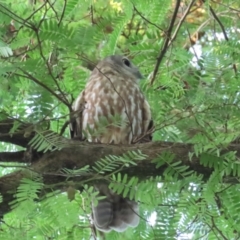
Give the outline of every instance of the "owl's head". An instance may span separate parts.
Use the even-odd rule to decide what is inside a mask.
[[[137,80],[140,79],[144,78],[143,77],[139,70],[127,57],[119,55],[112,55],[107,57],[100,62],[98,63],[97,68],[99,68],[101,71],[101,68],[107,64],[116,71],[120,73],[121,75],[125,75],[127,77],[133,78]]]

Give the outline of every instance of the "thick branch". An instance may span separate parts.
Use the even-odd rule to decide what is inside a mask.
[[[166,163],[157,169],[155,164],[151,161],[165,151],[168,151],[175,155],[175,161],[181,160],[183,164],[188,166],[198,174],[202,174],[205,180],[207,180],[212,172],[212,169],[205,167],[201,165],[199,159],[195,155],[189,160],[189,152],[193,152],[193,146],[189,144],[158,142],[134,145],[123,145],[119,146],[115,145],[88,144],[69,140],[69,147],[61,150],[45,154],[41,159],[33,163],[30,170],[33,172],[29,175],[29,170],[25,169],[5,176],[0,179],[0,191],[3,196],[3,202],[0,206],[0,214],[7,213],[10,209],[8,203],[13,200],[13,194],[19,185],[20,180],[24,177],[29,177],[35,173],[41,174],[43,177],[45,185],[51,185],[51,189],[61,188],[66,182],[66,176],[59,172],[63,168],[78,169],[88,165],[92,166],[98,160],[108,155],[121,155],[129,151],[134,151],[141,150],[142,153],[148,156],[145,160],[139,161],[137,165],[127,168],[122,169],[122,174],[126,173],[130,176],[135,176],[143,180],[151,176],[160,176],[166,168]],[[90,175],[86,176],[77,176],[71,179],[77,183],[84,181],[88,181],[92,176]],[[228,146],[228,151],[236,151],[240,156],[240,146],[236,144]],[[62,185],[58,184],[62,182]]]
[[[25,157],[25,151],[20,151],[16,152],[0,152],[0,162],[17,162],[26,163],[27,159]]]
[[[5,119],[0,121],[0,142],[5,142],[17,145],[23,147],[27,147],[28,143],[33,136],[34,133],[27,134],[23,134],[28,130],[26,129],[31,128],[32,125],[23,123],[21,124],[18,120],[10,119]],[[18,121],[20,125],[18,128],[14,133],[10,133],[10,132],[14,125],[14,121]]]

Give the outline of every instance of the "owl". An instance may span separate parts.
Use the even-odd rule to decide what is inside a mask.
[[[117,55],[113,55],[106,58],[97,65],[93,71],[84,89],[77,98],[73,106],[73,110],[80,113],[78,118],[76,120],[76,125],[73,132],[74,137],[82,137],[82,131],[88,140],[88,141],[109,144],[132,144],[140,141],[144,138],[151,138],[151,134],[149,132],[152,126],[151,113],[149,105],[139,87],[139,80],[143,77],[136,66],[135,66],[125,57]]]
[[[92,72],[84,90],[80,94],[75,101],[73,105],[73,110],[77,115],[75,123],[72,126],[72,137],[86,139],[91,142],[110,144],[132,144],[151,140],[151,134],[153,127],[150,107],[139,86],[139,82],[142,76],[137,67],[126,57],[118,55],[113,55],[106,58],[98,63]],[[92,206],[92,216],[95,227],[101,231],[106,232],[113,230],[120,232],[126,230],[128,226],[136,227],[139,222],[139,212],[137,203],[114,193],[104,184],[100,184],[96,186],[100,195],[107,197],[100,201],[97,206]]]

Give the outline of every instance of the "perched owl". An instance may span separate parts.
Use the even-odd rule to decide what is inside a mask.
[[[86,138],[88,141],[109,144],[133,144],[139,142],[151,140],[151,136],[152,124],[150,107],[139,87],[139,81],[142,77],[137,67],[132,64],[129,59],[123,56],[114,55],[106,58],[98,63],[94,69],[84,89],[77,98],[73,106],[73,110],[78,114],[75,124],[72,125],[72,137],[76,137],[82,139]],[[138,206],[136,202],[125,199],[112,192],[104,185],[97,186],[101,196],[102,195],[106,196],[106,199],[99,201],[98,206],[92,206],[93,211],[92,215],[94,224],[96,228],[102,231],[107,232],[113,229],[119,232],[124,231],[129,226],[135,227],[139,224]]]
[[[132,144],[138,142],[147,137],[150,138],[149,130],[152,126],[150,107],[139,87],[139,80],[142,76],[137,67],[134,66],[126,57],[115,55],[106,58],[97,65],[93,71],[89,79],[85,88],[77,98],[73,106],[73,110],[79,113],[79,119],[77,117],[75,129],[73,129],[73,137],[82,137],[82,131],[84,132],[88,140],[93,142],[119,144]]]

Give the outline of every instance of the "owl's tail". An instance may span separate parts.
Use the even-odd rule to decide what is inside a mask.
[[[92,217],[95,227],[99,230],[103,232],[108,232],[112,230],[119,232],[123,232],[129,227],[136,227],[139,223],[139,211],[138,204],[135,202],[126,198],[123,198],[110,190],[105,184],[100,184],[96,187],[100,196],[106,196],[106,198],[99,201],[97,206],[92,205]]]

